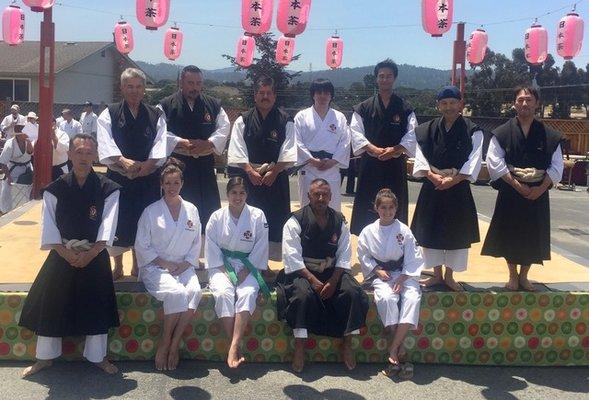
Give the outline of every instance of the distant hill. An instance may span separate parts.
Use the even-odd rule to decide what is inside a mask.
[[[417,89],[436,89],[449,83],[451,74],[450,70],[444,70],[401,64],[399,67],[399,77],[396,83],[397,87],[402,86]],[[373,66],[364,66],[366,67],[348,68],[344,68],[336,70],[325,70],[309,72],[304,72],[294,81],[310,81],[316,78],[322,77],[330,79],[336,87],[348,87],[355,82],[362,82],[365,75],[373,73]],[[179,72],[183,66],[175,64],[164,63],[152,64],[141,61],[136,62],[146,73],[156,81],[167,79],[170,80],[176,80]],[[204,71],[206,79],[214,80],[220,82],[237,82],[245,78],[245,72],[236,72],[233,67],[223,68],[224,69],[206,70]]]

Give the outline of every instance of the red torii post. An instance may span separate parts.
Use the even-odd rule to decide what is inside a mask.
[[[466,43],[464,39],[464,33],[465,23],[460,21],[457,25],[457,34],[456,39],[454,42],[453,53],[452,76],[452,85],[458,87],[464,97],[465,84],[466,80],[465,64],[466,60]]]
[[[36,199],[40,198],[41,191],[45,186],[51,182],[52,174],[52,163],[53,147],[51,141],[51,131],[53,116],[54,84],[54,61],[55,39],[55,27],[52,21],[52,8],[44,9],[44,17],[41,23],[40,53],[39,72],[39,132],[34,151],[34,176],[32,192],[32,197]]]

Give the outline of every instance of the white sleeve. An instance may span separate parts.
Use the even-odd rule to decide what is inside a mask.
[[[83,132],[82,126],[80,122],[76,121],[75,122],[75,133],[73,134],[82,134]]]
[[[237,164],[245,164],[249,163],[249,159],[247,150],[247,146],[243,136],[245,126],[241,115],[234,123],[231,132],[227,155],[228,159],[228,165],[235,167],[240,166]]]
[[[339,122],[339,126],[342,131],[343,132],[338,141],[338,144],[335,152],[332,158],[339,162],[339,168],[348,168],[349,164],[350,154],[350,129],[345,118],[342,114]]]
[[[404,235],[404,254],[403,269],[402,273],[409,276],[415,277],[419,277],[423,268],[423,259],[421,249],[417,245],[416,240],[408,228]]]
[[[305,128],[304,126],[305,118],[303,112],[299,112],[294,119],[295,141],[297,152],[297,160],[296,165],[302,165],[313,157],[308,149],[302,139],[302,133]]]
[[[157,126],[157,133],[151,150],[149,155],[149,159],[157,159],[156,165],[159,166],[163,165],[166,160],[167,156],[167,126],[166,122],[165,117],[162,112],[158,119]]]
[[[407,152],[410,157],[414,157],[416,150],[416,143],[417,143],[415,134],[415,130],[418,126],[418,122],[416,116],[413,111],[407,118],[407,129],[406,133],[401,140],[400,144],[407,149]]]
[[[295,140],[294,124],[292,121],[288,121],[286,125],[286,135],[285,140],[282,145],[280,149],[279,155],[278,162],[288,163],[293,166],[297,160],[297,153],[296,149]]]
[[[142,213],[137,226],[137,232],[134,247],[138,266],[143,267],[154,261],[158,256],[158,254],[152,246],[151,229],[151,219],[149,213],[149,208],[146,208]]]
[[[0,124],[0,131],[3,132],[10,125],[9,121],[9,117],[7,115],[6,118],[5,116]]]
[[[413,171],[413,176],[419,178],[426,177],[428,173],[431,169],[428,161],[425,156],[422,152],[420,145],[416,141],[414,162]]]
[[[52,194],[44,190],[43,195],[42,227],[41,244],[41,250],[49,250],[52,245],[58,245],[62,244],[62,237],[56,223],[55,215],[57,203],[57,198]]]
[[[486,158],[486,162],[489,174],[492,181],[496,181],[509,172],[507,165],[504,158],[505,157],[505,153],[504,149],[500,146],[496,138],[493,136],[490,141],[488,149]]]
[[[553,185],[556,186],[562,179],[563,174],[564,164],[561,147],[559,143],[551,158],[551,163],[546,172],[552,181]]]
[[[55,149],[60,152],[67,152],[69,149],[69,143],[70,139],[66,133],[62,131],[60,134],[55,133],[58,137],[58,141],[57,145]],[[56,127],[56,129],[60,129],[58,128]]]
[[[101,224],[98,231],[96,241],[105,241],[108,246],[112,247],[116,231],[118,221],[119,201],[120,191],[116,190],[108,196],[105,200]]]
[[[479,173],[481,169],[482,159],[483,132],[480,130],[477,131],[472,134],[472,150],[467,161],[463,165],[459,172],[460,174],[467,175],[469,181],[473,183],[477,181]]]
[[[283,231],[282,252],[283,256],[282,260],[285,268],[285,273],[288,274],[304,269],[305,266],[302,255],[302,247],[300,237],[301,231],[301,227],[297,220],[293,217],[292,217],[284,224]]]
[[[201,227],[200,218],[197,209],[195,219],[193,222],[196,234],[194,239],[189,250],[184,259],[185,261],[190,263],[193,266],[198,269],[199,267],[199,260],[201,252],[202,245],[201,238]]]
[[[112,164],[115,162],[111,157],[119,157],[123,155],[114,140],[112,135],[110,114],[107,107],[100,115],[97,121],[97,130],[98,152],[100,163],[107,165]]]
[[[94,118],[93,116],[91,127],[91,132],[97,132],[97,116],[95,116]]]
[[[216,215],[212,215],[207,224],[205,231],[205,248],[204,252],[205,260],[205,268],[208,269],[218,268],[224,265],[222,251],[218,244],[218,237],[217,232],[219,231],[217,224],[221,223]]]
[[[368,140],[365,136],[365,131],[362,118],[357,112],[353,112],[350,124],[351,136],[351,142],[353,154],[357,156],[365,152],[364,147],[371,143]]]
[[[361,232],[358,238],[358,244],[357,251],[358,259],[361,265],[361,270],[365,279],[369,278],[373,273],[374,268],[378,265],[376,261],[370,252],[369,245],[367,238],[369,226],[366,226]]]
[[[214,146],[214,150],[217,155],[221,155],[225,149],[226,143],[230,133],[230,122],[228,116],[223,108],[220,108],[219,114],[217,116],[215,124],[216,124],[216,129],[213,133],[208,140],[212,142]]]
[[[255,237],[256,239],[252,250],[248,258],[255,268],[262,270],[268,269],[269,247],[268,230],[268,226],[266,218],[263,211],[255,221]]]
[[[338,241],[338,247],[335,254],[336,260],[335,267],[344,269],[349,270],[351,269],[351,235],[348,227],[346,223],[342,221],[341,232],[340,237]]]
[[[1,153],[0,154],[0,164],[3,164],[7,166],[10,161],[12,157],[14,139],[13,141],[12,138],[6,141],[3,148]]]

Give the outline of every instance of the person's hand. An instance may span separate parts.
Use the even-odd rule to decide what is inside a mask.
[[[431,181],[432,183],[436,188],[441,185],[443,181],[443,177],[440,175],[435,173],[430,170],[431,171],[428,171],[427,179]]]
[[[193,146],[192,145],[189,139],[180,139],[177,143],[175,148],[185,150],[183,151],[190,152]]]
[[[140,169],[140,162],[135,161],[122,156],[118,158],[118,164],[128,173],[137,173]]]
[[[324,285],[322,289],[319,293],[321,299],[324,300],[331,298],[334,294],[336,289],[336,285],[332,282],[331,281],[327,281]]]
[[[164,260],[160,260],[158,263],[158,266],[159,268],[167,270],[170,274],[174,275],[174,274],[178,267],[178,264],[176,263]]]
[[[436,186],[435,190],[446,190],[452,187],[456,184],[456,180],[452,177],[443,177],[441,183],[437,186]]]
[[[191,267],[191,265],[187,262],[183,262],[185,263],[174,263],[172,264],[176,264],[176,268],[175,268],[173,273],[171,273],[172,275],[177,276],[181,274]]]
[[[397,145],[399,146],[387,147],[386,147],[382,153],[378,156],[378,159],[382,161],[386,161],[391,159],[393,158],[397,158],[402,155],[405,150],[403,146]]]
[[[250,166],[250,167],[246,169],[246,173],[251,183],[255,186],[260,186],[263,182],[263,178],[254,168]]]
[[[308,164],[314,167],[319,169],[322,165],[323,165],[322,160],[320,160],[316,158],[312,158],[308,160]]]
[[[366,152],[371,156],[377,158],[386,150],[384,148],[378,147],[370,143],[366,146]]]
[[[394,294],[399,294],[403,288],[405,281],[410,277],[407,275],[402,274],[396,279],[393,285],[392,290]]]
[[[317,278],[313,277],[310,281],[311,286],[314,291],[318,294],[321,294],[321,290],[322,291],[324,286],[323,282],[319,281]]]
[[[533,200],[531,201],[538,199],[545,191],[546,190],[542,187],[540,186],[536,186],[534,187],[530,187],[529,190],[529,194],[526,196],[525,197],[529,200]]]
[[[530,187],[526,184],[515,181],[516,182],[515,187],[515,189],[522,197],[527,198],[529,194],[530,196],[531,191]]]
[[[278,174],[274,169],[269,169],[266,173],[262,178],[262,180],[261,184],[267,186],[272,186],[277,178]]]
[[[376,269],[375,272],[376,276],[380,279],[384,281],[387,281],[391,279],[389,272],[381,269]]]
[[[77,263],[80,257],[80,253],[72,249],[68,249],[64,246],[60,249],[62,250],[57,250],[59,255],[66,260],[67,263],[73,266]]]
[[[192,155],[196,155],[201,156],[211,154],[213,151],[213,143],[208,140],[196,139],[195,140],[191,140],[191,144],[192,146],[190,152]]]
[[[317,168],[320,170],[323,171],[330,169],[338,164],[338,161],[333,159],[324,159],[322,160],[321,161],[321,166]]]
[[[78,258],[71,265],[76,268],[85,268],[96,256],[96,254],[92,251],[82,251],[81,253],[80,251]]]

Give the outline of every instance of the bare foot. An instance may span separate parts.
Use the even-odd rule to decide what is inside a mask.
[[[22,378],[25,378],[34,374],[52,365],[52,360],[38,360],[32,365],[24,369],[21,375]]]
[[[536,292],[537,290],[527,278],[524,278],[520,277],[519,280],[519,286],[524,290],[530,292]]]
[[[304,345],[302,346],[295,346],[295,349],[293,357],[292,365],[292,369],[297,373],[303,372],[305,360]]]
[[[232,344],[229,350],[227,358],[227,363],[230,368],[235,369],[233,368],[238,368],[245,360],[246,359],[242,356],[240,354],[238,346]]]
[[[105,358],[103,361],[98,363],[94,363],[95,365],[104,371],[108,374],[112,375],[117,373],[118,372],[118,368],[113,364]]]
[[[443,284],[444,282],[443,278],[438,276],[432,276],[432,277],[422,280],[419,281],[420,285],[425,287],[429,287],[440,284]]]
[[[342,357],[344,361],[344,363],[348,369],[348,370],[352,370],[356,367],[356,363],[355,354],[351,347],[351,342],[352,341],[347,338],[345,338],[342,353]]]
[[[124,275],[122,265],[121,267],[117,266],[116,265],[112,272],[113,280],[114,281],[116,281],[122,278]]]
[[[172,345],[169,349],[168,353],[167,364],[167,370],[171,371],[176,369],[179,363],[179,351],[178,347]]]
[[[444,280],[444,282],[451,290],[456,292],[460,292],[464,291],[464,290],[460,284],[455,281],[453,277],[446,277]]]
[[[158,346],[155,357],[155,364],[156,370],[160,371],[168,369],[167,368],[168,356],[169,348],[169,344],[162,341],[161,341]]]
[[[388,359],[390,363],[394,365],[398,365],[400,362],[399,363],[398,347],[394,347],[394,343],[391,343],[390,347],[389,345],[389,357]]]
[[[517,276],[510,276],[509,281],[506,283],[505,288],[511,291],[517,291],[519,288],[519,280]]]

